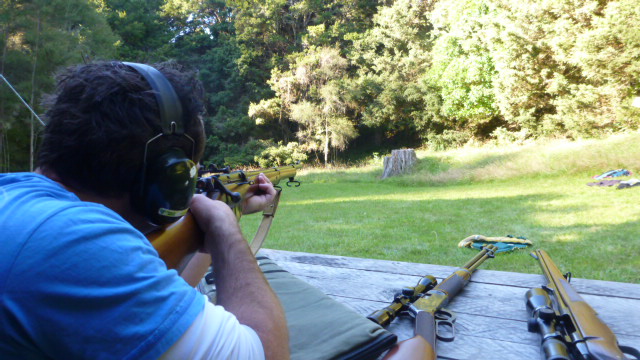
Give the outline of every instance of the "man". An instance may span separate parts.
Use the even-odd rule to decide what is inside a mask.
[[[240,231],[235,216],[226,204],[198,195],[192,197],[195,168],[204,148],[204,131],[200,116],[202,108],[202,89],[196,79],[167,66],[153,68],[140,64],[109,62],[73,67],[59,74],[57,92],[47,100],[47,123],[35,173],[0,174],[0,359],[222,359],[288,359],[288,334],[283,312],[277,298],[266,282]],[[203,250],[210,254],[216,273],[218,305],[211,304],[173,270],[168,270],[143,234],[161,224],[173,221],[185,213],[188,206],[205,236]],[[273,199],[274,189],[266,177],[261,177],[245,199],[246,208],[255,212]]]

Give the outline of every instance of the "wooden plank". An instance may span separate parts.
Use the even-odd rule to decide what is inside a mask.
[[[261,254],[267,256],[277,262],[286,261],[312,265],[322,265],[339,268],[356,269],[416,276],[430,275],[440,278],[448,276],[457,267],[449,266],[381,260],[366,259],[340,256],[304,253],[279,250],[262,249]],[[640,286],[636,284],[574,278],[571,283],[577,291],[583,294],[606,295],[636,299],[640,299]],[[474,276],[474,281],[520,287],[536,287],[544,284],[544,277],[539,274],[529,274],[487,270],[480,269]]]
[[[479,315],[468,314],[457,319],[456,326],[456,338],[452,343],[438,342],[437,347],[440,359],[475,359],[480,360],[485,359],[489,360],[498,359],[528,360],[541,358],[540,339],[539,334],[527,332],[526,322],[502,319]],[[330,296],[337,301],[343,303],[364,316],[379,308],[379,302],[334,296]],[[399,341],[413,337],[413,319],[407,316],[400,316],[387,329],[398,336]],[[631,335],[617,335],[620,344],[637,346],[640,342],[640,335],[635,334]]]
[[[539,358],[540,350],[536,342],[538,335],[526,332],[526,323],[499,319],[492,325],[486,320],[490,318],[479,316],[466,316],[457,320],[456,325],[456,336],[453,342],[446,342],[438,341],[436,347],[440,359],[503,359],[526,360]],[[398,335],[400,341],[413,337],[413,319],[404,316],[397,319],[389,326],[388,330]],[[362,313],[368,313],[376,309],[377,303],[365,300],[348,299],[332,297],[338,301],[344,303],[356,311]],[[496,333],[496,329],[507,329],[511,330]],[[504,338],[506,333],[508,337]]]
[[[395,293],[405,286],[414,286],[420,277],[406,275],[401,275],[344,268],[338,268],[320,265],[311,266],[292,262],[279,261],[279,265],[288,271],[320,289],[327,294],[376,301],[385,304],[392,300]],[[498,317],[526,321],[528,316],[525,307],[524,295],[529,288],[481,283],[471,281],[451,303],[449,307],[454,311],[467,314],[476,314],[482,312],[486,312]],[[599,313],[602,320],[609,325],[616,334],[635,334],[640,333],[640,311],[629,312],[628,309],[640,308],[640,300],[583,294],[584,299]]]
[[[450,343],[438,341],[439,359],[535,359],[541,357],[539,334],[527,332],[524,294],[529,288],[541,285],[544,279],[541,275],[479,270],[474,275],[467,287],[449,304],[449,308],[458,314],[456,325],[456,340]],[[440,280],[455,271],[456,267],[398,262],[290,252],[262,249],[261,254],[269,257],[283,268],[321,290],[338,301],[345,304],[364,316],[387,305],[392,299],[395,292],[406,286],[412,286],[425,274],[432,274]],[[640,345],[640,311],[634,310],[640,308],[640,285],[580,279],[574,279],[572,283],[590,305],[600,313],[601,319],[611,327],[621,344],[635,346]],[[413,320],[403,315],[388,328],[403,340],[413,336]]]
[[[530,344],[535,342],[538,337],[536,334],[527,332],[526,320],[516,320],[494,317],[488,314],[462,314],[456,318],[455,327],[456,336],[462,334],[473,336],[481,336],[523,344]],[[333,296],[331,297],[348,306],[357,312],[365,316],[381,307],[379,302],[341,297],[339,296]],[[413,336],[413,325],[412,318],[407,315],[402,315],[395,320],[390,328],[402,340],[409,338]],[[512,339],[514,332],[518,334],[517,339]]]

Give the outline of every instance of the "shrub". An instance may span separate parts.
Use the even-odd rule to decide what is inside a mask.
[[[471,138],[470,134],[466,132],[453,130],[444,130],[442,134],[431,134],[427,136],[429,148],[435,151],[439,151],[462,146]]]
[[[499,146],[514,144],[520,145],[524,144],[530,132],[525,128],[519,131],[515,132],[510,131],[503,127],[498,127],[491,133],[491,137],[494,139],[494,143]]]
[[[299,161],[303,161],[307,159],[307,155],[302,150],[301,145],[295,142],[291,142],[284,146],[282,142],[277,143],[267,147],[254,157],[254,161],[257,162],[260,167],[267,167],[291,164],[295,163]]]

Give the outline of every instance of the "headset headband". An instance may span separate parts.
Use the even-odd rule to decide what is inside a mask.
[[[126,62],[122,63],[133,68],[144,77],[154,91],[158,105],[160,116],[163,135],[183,135],[184,133],[182,106],[176,93],[171,84],[161,72],[154,68],[145,64]]]

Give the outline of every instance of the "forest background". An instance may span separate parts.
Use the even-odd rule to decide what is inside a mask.
[[[89,61],[115,59],[139,62],[174,61],[198,72],[207,92],[207,142],[205,162],[237,166],[267,166],[301,160],[323,164],[351,162],[401,147],[449,148],[472,142],[517,142],[539,138],[590,138],[639,129],[640,109],[631,106],[640,89],[640,2],[634,0],[405,0],[387,1],[363,0],[1,0],[0,5],[0,71],[40,114],[41,95],[53,90],[56,69]],[[4,83],[0,87],[0,172],[31,170],[42,127]]]

